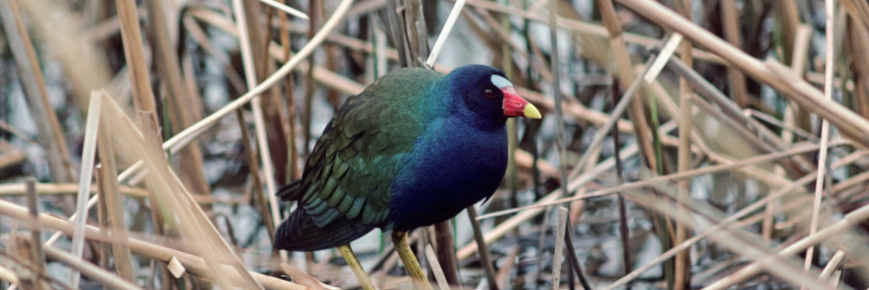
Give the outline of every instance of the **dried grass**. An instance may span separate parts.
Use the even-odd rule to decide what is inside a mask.
[[[214,220],[221,206],[243,206],[250,193],[260,202],[252,211],[270,225],[270,239],[282,215],[274,194],[279,181],[297,177],[320,110],[314,103],[337,105],[344,96],[355,94],[393,66],[425,66],[447,73],[458,49],[447,39],[477,37],[493,65],[508,72],[521,94],[545,112],[543,123],[519,121],[510,125],[513,153],[505,189],[500,190],[472,226],[456,226],[476,233],[473,241],[454,240],[459,268],[484,268],[460,282],[467,290],[471,280],[486,280],[491,289],[530,287],[510,283],[523,273],[540,279],[534,287],[557,288],[573,283],[561,268],[561,258],[578,260],[594,289],[620,289],[636,282],[658,287],[718,289],[763,284],[820,289],[865,289],[868,285],[849,277],[868,277],[869,249],[865,244],[869,208],[866,195],[869,136],[868,62],[869,6],[860,1],[819,1],[783,1],[769,4],[722,0],[720,4],[700,3],[703,13],[685,17],[690,7],[666,7],[652,0],[585,1],[594,12],[576,11],[564,1],[456,1],[449,16],[433,13],[423,1],[342,1],[333,9],[324,1],[301,3],[311,16],[277,1],[265,0],[269,13],[255,1],[207,1],[179,9],[157,0],[136,8],[135,1],[116,0],[116,12],[89,5],[75,7],[48,0],[0,0],[3,24],[12,54],[1,54],[0,64],[14,64],[38,132],[38,145],[19,121],[1,121],[0,171],[13,173],[0,186],[0,227],[4,232],[1,281],[27,287],[42,283],[77,288],[79,271],[88,279],[113,288],[196,287],[293,289],[355,287],[321,269],[329,262],[293,261],[282,269],[279,254],[260,251],[260,237],[236,244],[237,221],[227,217],[226,227]],[[252,119],[254,140],[246,140],[244,160],[254,175],[230,186],[208,184],[205,170],[215,159],[206,145],[234,127],[246,128]],[[628,226],[615,272],[601,272],[588,255],[619,232],[618,225]],[[214,62],[233,101],[205,110],[205,68]],[[386,250],[368,288],[404,287],[410,283],[406,276],[391,276],[398,255]],[[453,261],[434,254],[446,253],[435,243],[422,246],[440,288],[448,290]],[[74,193],[78,195],[63,219],[20,206],[27,196],[44,207]],[[69,278],[41,272],[41,254],[60,261],[74,273]],[[802,22],[826,12],[825,48],[812,41],[813,26]],[[23,225],[37,233],[57,230],[40,251],[17,231]],[[20,165],[48,168],[48,174],[28,192]],[[49,97],[57,88],[70,95],[69,108],[52,113]],[[626,213],[598,205],[617,193],[625,196]],[[446,22],[429,53],[426,25]],[[641,260],[642,243],[662,243],[662,252]],[[537,260],[529,261],[523,236],[548,242],[534,246]],[[88,210],[101,199],[99,227],[88,224]],[[554,220],[547,210],[560,205],[581,206]],[[90,241],[104,249],[102,261],[84,253]],[[582,241],[561,250],[563,229]],[[601,215],[609,221],[603,234],[592,231]],[[240,122],[227,126],[220,119],[235,111]],[[143,212],[134,217],[123,208],[135,202]],[[306,287],[274,277],[285,271]],[[465,263],[481,249],[483,265]],[[34,159],[30,147],[45,151],[45,161]],[[64,70],[60,77],[42,70],[53,65]],[[554,55],[551,48],[566,41],[568,50]],[[239,39],[239,50],[225,44],[227,37]],[[210,194],[230,188],[232,199]],[[10,78],[3,76],[0,91],[8,91]],[[776,29],[764,31],[763,21],[774,21]],[[569,224],[551,231],[547,221]],[[417,244],[438,240],[418,234]],[[135,261],[147,261],[155,265],[151,272]],[[647,276],[660,264],[662,277]],[[533,33],[551,32],[548,42]],[[72,246],[52,244],[68,237]],[[82,141],[81,151],[66,148]],[[292,44],[305,44],[295,53]],[[514,208],[498,208],[502,201]]]

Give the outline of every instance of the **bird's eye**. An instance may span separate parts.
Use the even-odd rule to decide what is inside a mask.
[[[495,96],[494,92],[490,89],[486,89],[484,92],[486,98],[493,98]]]

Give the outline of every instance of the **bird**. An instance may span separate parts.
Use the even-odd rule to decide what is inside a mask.
[[[313,251],[343,246],[377,228],[393,232],[393,241],[397,242],[395,233],[403,233],[450,219],[466,208],[493,195],[505,174],[508,156],[506,121],[510,117],[541,118],[541,114],[535,106],[519,96],[514,86],[501,70],[486,65],[465,65],[445,74],[424,68],[403,68],[384,75],[368,86],[360,94],[349,97],[326,126],[306,161],[301,178],[279,189],[277,194],[282,200],[299,202],[297,208],[281,223],[276,231],[274,246],[279,249],[294,251]]]

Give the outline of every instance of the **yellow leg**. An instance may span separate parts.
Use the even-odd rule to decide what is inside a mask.
[[[411,250],[407,238],[407,232],[393,231],[392,234],[392,240],[396,250],[410,275],[419,289],[426,290],[432,290],[432,288],[425,276],[418,261]]]
[[[354,273],[361,285],[364,290],[375,290],[375,288],[355,255],[352,250],[349,244],[341,246],[337,248]]]

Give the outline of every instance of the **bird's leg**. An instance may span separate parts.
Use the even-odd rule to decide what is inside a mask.
[[[426,277],[418,261],[414,255],[409,245],[406,231],[393,231],[391,236],[396,250],[413,280],[419,289],[426,290],[433,290]]]
[[[339,251],[354,273],[363,289],[366,290],[375,290],[375,288],[352,250],[349,244],[337,247]]]

